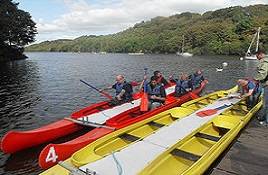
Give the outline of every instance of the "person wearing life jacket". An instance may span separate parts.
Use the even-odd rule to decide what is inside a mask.
[[[171,83],[165,79],[160,71],[156,70],[158,71],[154,71],[154,75],[156,78],[157,83],[159,84],[163,84],[163,86],[165,86]]]
[[[149,104],[149,108],[150,110],[155,109],[155,108],[160,106],[165,103],[166,98],[166,94],[164,86],[160,83],[157,83],[157,78],[154,76],[152,76],[149,84],[147,84],[146,90],[148,94]]]
[[[190,78],[192,82],[192,85],[193,89],[194,89],[200,86],[203,80],[204,81],[205,80],[203,74],[201,70],[197,70],[194,74],[190,75]]]
[[[132,96],[133,90],[133,88],[131,84],[126,81],[123,75],[117,75],[116,78],[116,83],[113,85],[105,89],[115,89],[115,98],[111,100],[109,104],[112,105],[118,105],[133,100]]]
[[[247,105],[248,109],[250,109],[255,106],[258,101],[258,99],[261,93],[261,87],[260,87],[258,82],[252,79],[253,80],[247,79],[239,79],[237,82],[238,84],[241,88],[240,98],[246,98]]]
[[[182,74],[179,80],[175,80],[176,84],[175,89],[175,94],[173,94],[177,97],[180,97],[181,96],[187,92],[191,90],[192,90],[191,83],[191,79],[190,81],[187,74]]]
[[[265,51],[261,49],[259,49],[259,50],[256,54],[256,56],[259,61],[257,68],[257,71],[254,78],[255,80],[260,81],[260,86],[264,89],[264,93],[263,97],[264,99],[264,103],[262,111],[262,116],[259,120],[261,125],[268,126],[268,58],[266,54],[265,56]]]

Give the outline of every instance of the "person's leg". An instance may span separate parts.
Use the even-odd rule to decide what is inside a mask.
[[[118,98],[112,98],[114,99],[110,100],[108,104],[111,106],[116,106],[121,104],[124,103],[124,102],[117,99]]]
[[[162,105],[160,104],[162,103],[157,102],[153,102],[150,107],[150,110],[152,110]]]
[[[258,92],[253,95],[253,102],[252,105],[253,103],[253,107],[259,102],[259,98],[261,94],[261,91]]]
[[[247,97],[246,101],[247,105],[247,109],[250,110],[253,106],[254,96],[252,95],[248,97]]]
[[[266,123],[267,125],[268,121],[268,87],[265,87],[264,90],[264,98],[263,113],[263,117],[261,123],[262,124]]]

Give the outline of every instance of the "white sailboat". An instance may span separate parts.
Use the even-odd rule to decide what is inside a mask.
[[[244,58],[246,59],[255,60],[257,59],[256,55],[252,54],[251,52],[251,48],[256,38],[256,47],[255,52],[259,51],[258,50],[259,44],[259,36],[261,28],[259,26],[258,30],[254,35],[251,42],[249,47]]]
[[[182,48],[182,52],[177,52],[176,54],[180,56],[187,57],[192,57],[193,55],[193,54],[188,52],[184,52],[184,36],[183,34],[183,39]]]

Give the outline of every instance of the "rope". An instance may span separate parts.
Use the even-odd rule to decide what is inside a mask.
[[[118,175],[123,175],[123,170],[121,165],[117,158],[115,156],[114,152],[112,152],[112,156],[116,164],[117,169],[118,171]]]

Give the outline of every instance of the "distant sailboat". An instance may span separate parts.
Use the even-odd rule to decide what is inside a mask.
[[[183,39],[182,48],[182,52],[177,52],[176,54],[180,56],[187,57],[192,57],[193,55],[193,54],[186,52],[184,52],[184,41],[185,43],[184,39],[184,35],[183,34]]]
[[[258,30],[254,35],[251,42],[246,54],[244,58],[247,59],[254,60],[258,59],[255,57],[257,56],[251,53],[251,48],[255,40],[256,39],[256,47],[255,52],[259,51],[258,50],[259,44],[259,36],[261,28],[259,26]],[[257,37],[257,40],[256,38]]]

